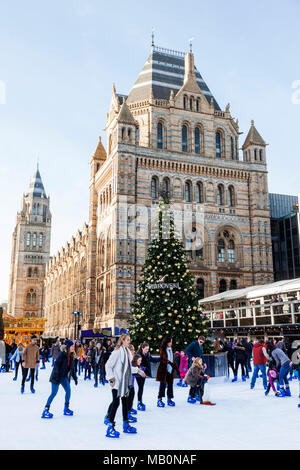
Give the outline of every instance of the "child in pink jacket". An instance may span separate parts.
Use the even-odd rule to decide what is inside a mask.
[[[180,380],[177,384],[178,386],[187,387],[188,385],[182,382],[188,370],[188,356],[186,355],[184,350],[181,350],[179,354],[179,352],[174,353],[176,354],[174,355],[179,357],[179,366]]]

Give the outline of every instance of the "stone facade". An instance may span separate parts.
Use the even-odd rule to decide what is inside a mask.
[[[71,314],[74,309],[83,311],[82,329],[127,326],[136,287],[147,252],[150,235],[149,213],[156,209],[163,196],[167,197],[177,218],[189,213],[190,229],[183,237],[195,282],[202,296],[212,295],[222,290],[273,281],[266,155],[266,145],[252,122],[249,132],[242,148],[243,156],[239,157],[239,123],[231,116],[229,104],[223,112],[194,65],[194,57],[192,52],[185,54],[153,47],[147,62],[128,96],[117,94],[114,85],[106,126],[108,146],[106,152],[100,140],[91,161],[89,223],[48,265],[46,273],[45,311],[47,318],[47,332],[72,336],[74,319]],[[192,242],[194,233],[199,233],[203,244],[195,247]],[[131,227],[137,236],[130,236]]]
[[[43,317],[45,268],[49,260],[50,248],[51,226],[50,197],[46,195],[38,168],[37,168],[30,185],[29,192],[23,195],[23,201],[22,210],[17,215],[16,226],[12,238],[12,249],[8,304],[7,313],[14,316],[30,318]]]

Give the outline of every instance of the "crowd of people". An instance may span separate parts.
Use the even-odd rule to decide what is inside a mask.
[[[74,412],[70,409],[71,389],[71,379],[77,386],[79,377],[82,373],[84,382],[93,380],[93,387],[110,385],[112,396],[104,420],[106,427],[106,437],[117,438],[121,435],[115,428],[115,417],[120,404],[122,405],[123,433],[134,434],[138,431],[132,424],[137,423],[137,413],[146,411],[143,395],[146,378],[152,376],[151,363],[157,363],[156,381],[159,382],[157,401],[157,407],[162,408],[166,406],[175,407],[173,380],[178,377],[177,387],[189,387],[187,401],[190,405],[195,403],[215,405],[207,400],[203,401],[205,385],[209,379],[203,353],[204,337],[200,336],[183,350],[173,352],[173,337],[167,336],[162,340],[159,356],[153,357],[150,353],[150,345],[144,341],[135,351],[128,334],[122,334],[115,343],[109,338],[82,344],[79,340],[73,342],[67,338],[62,341],[57,337],[50,349],[46,343],[38,346],[38,339],[34,334],[27,346],[12,344],[10,348],[8,368],[12,368],[15,373],[13,380],[17,380],[20,367],[22,372],[21,393],[24,394],[26,381],[30,381],[30,392],[35,393],[34,385],[38,378],[39,365],[43,369],[50,368],[51,372],[50,377],[51,389],[41,417],[45,419],[53,418],[50,408],[61,384],[65,392],[64,416],[72,416]],[[271,341],[257,340],[253,343],[244,338],[238,338],[232,342],[225,337],[216,339],[213,346],[215,354],[227,353],[228,376],[231,368],[233,375],[232,382],[237,382],[240,369],[242,382],[250,378],[249,373],[253,371],[249,387],[254,390],[259,373],[262,379],[266,397],[271,389],[277,397],[291,397],[289,384],[293,377],[299,378],[300,353],[283,339],[277,342]],[[135,388],[137,389],[137,406],[134,408]],[[167,402],[163,401],[167,394]]]

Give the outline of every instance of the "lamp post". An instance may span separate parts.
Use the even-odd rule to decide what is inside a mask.
[[[82,315],[82,312],[76,310],[71,313],[74,315],[74,322],[75,320],[74,327],[74,337],[75,341],[77,339],[77,335],[79,331],[79,316]]]

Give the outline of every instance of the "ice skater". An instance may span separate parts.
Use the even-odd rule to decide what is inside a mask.
[[[71,390],[70,383],[72,376],[77,386],[77,382],[78,383],[76,374],[74,356],[74,344],[70,339],[66,339],[64,344],[61,346],[61,350],[54,364],[52,372],[50,377],[50,381],[52,384],[52,390],[44,409],[41,417],[49,419],[53,418],[53,414],[49,412],[50,406],[58,391],[60,384],[64,388],[65,392],[65,402],[63,415],[68,416],[73,416],[73,411],[69,409],[69,406],[71,394]]]
[[[37,336],[32,334],[31,339],[31,343],[27,345],[22,355],[22,362],[23,368],[22,372],[23,374],[21,388],[21,392],[23,395],[25,388],[25,381],[27,377],[28,371],[30,368],[30,374],[31,382],[30,389],[32,393],[35,393],[34,385],[34,381],[36,369],[39,365],[40,360],[39,349],[37,345]]]
[[[15,382],[17,379],[19,366],[21,365],[21,369],[23,372],[22,359],[22,355],[25,349],[22,343],[19,343],[19,344],[12,357],[11,360],[15,362],[15,376],[13,379]]]
[[[177,383],[177,386],[186,387],[187,385],[184,381],[184,377],[185,377],[188,370],[188,357],[184,350],[179,351],[181,352],[175,352],[175,356],[179,357],[179,369],[180,379]]]
[[[107,428],[106,437],[115,438],[119,438],[120,434],[115,428],[115,416],[121,400],[122,404],[123,424],[123,433],[135,434],[137,431],[135,427],[131,427],[128,420],[128,399],[130,388],[132,385],[132,374],[139,374],[143,377],[145,377],[145,373],[140,369],[131,365],[132,361],[132,355],[129,349],[130,341],[130,335],[123,334],[119,339],[116,347],[106,363],[106,376],[112,389],[112,401],[108,409],[104,422],[108,426]]]
[[[280,388],[277,397],[290,397],[291,395],[288,378],[287,377],[290,371],[292,363],[288,357],[280,347],[276,347],[271,354],[276,363],[276,367],[279,372],[279,384]],[[285,389],[284,387],[285,384]]]
[[[268,372],[267,370],[268,383],[267,387],[265,391],[265,395],[267,396],[269,394],[271,387],[274,393],[276,397],[277,395],[278,397],[278,392],[275,387],[274,383],[275,381],[279,382],[278,381],[279,376],[278,371],[276,368],[276,364],[274,360],[273,359],[270,359],[269,363],[268,361]]]
[[[172,349],[172,338],[167,336],[162,341],[160,349],[160,362],[157,370],[156,381],[160,382],[160,386],[159,391],[157,405],[159,407],[165,407],[165,404],[162,399],[165,397],[165,390],[167,386],[167,402],[168,406],[174,407],[175,403],[172,399],[174,398],[173,389],[174,374],[175,370],[179,373],[176,363],[174,359],[174,355]]]
[[[151,367],[151,363],[156,363],[160,362],[160,357],[156,358],[150,355],[150,347],[148,343],[144,342],[139,347],[137,353],[141,356],[142,360],[141,362],[141,366],[144,370],[147,377],[152,377]],[[137,406],[137,410],[142,411],[146,411],[146,406],[143,402],[143,394],[145,382],[146,378],[144,378],[139,375],[135,377],[138,387],[138,392],[137,396],[138,400]]]

